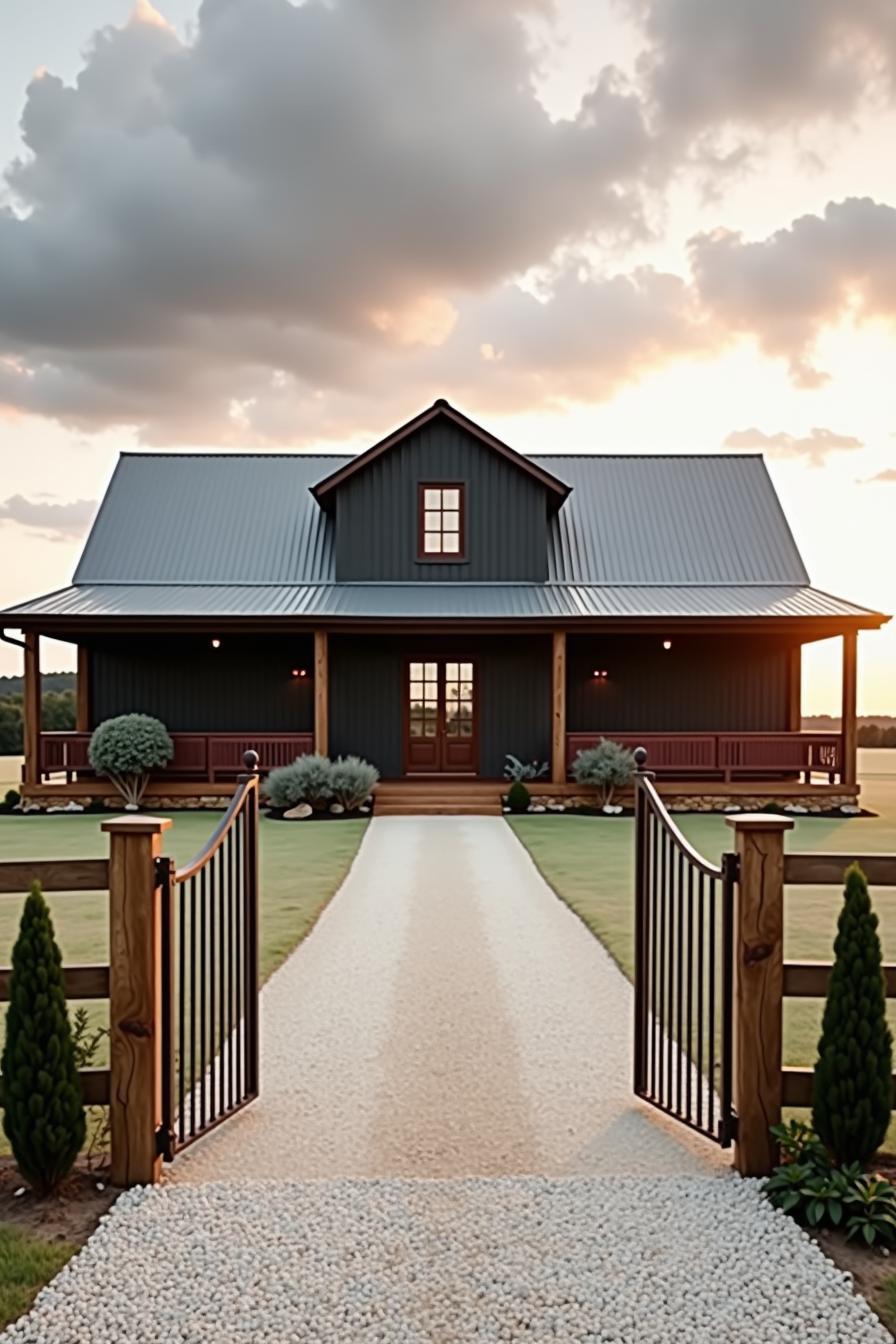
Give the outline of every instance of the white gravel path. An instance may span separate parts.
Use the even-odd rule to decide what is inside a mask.
[[[703,1173],[728,1166],[728,1156],[638,1102],[631,1094],[632,989],[598,941],[551,891],[506,823],[498,817],[383,818],[372,821],[350,875],[308,939],[274,976],[262,995],[262,1092],[257,1102],[179,1158],[172,1179],[194,1181],[233,1177],[278,1178],[607,1173],[654,1174]]]
[[[406,1344],[560,1340],[596,1344],[885,1344],[889,1337],[845,1279],[790,1220],[774,1212],[749,1181],[697,1177],[339,1181],[182,1186],[123,1196],[79,1257],[42,1293],[32,1314],[4,1337],[25,1344],[332,1344],[375,1341]]]
[[[22,1344],[367,1344],[448,1344],[515,1340],[623,1344],[883,1344],[889,1337],[849,1284],[797,1227],[762,1200],[755,1184],[724,1174],[728,1156],[633,1100],[630,1090],[631,989],[606,952],[548,888],[507,825],[491,817],[374,820],[347,881],[307,941],[271,980],[263,993],[262,1095],[256,1103],[178,1159],[164,1188],[124,1194],[84,1250],[40,1296],[35,1311],[2,1337]]]

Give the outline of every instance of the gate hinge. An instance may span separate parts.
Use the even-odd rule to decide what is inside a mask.
[[[162,856],[157,856],[154,861],[154,878],[157,886],[165,885],[170,880],[171,866],[171,861],[168,857]]]
[[[169,1162],[173,1160],[175,1149],[176,1137],[174,1131],[171,1129],[161,1124],[156,1131],[156,1151],[162,1157],[164,1161]]]
[[[739,881],[740,877],[740,860],[739,855],[735,852],[724,852],[721,857],[721,868],[723,877],[731,881]]]

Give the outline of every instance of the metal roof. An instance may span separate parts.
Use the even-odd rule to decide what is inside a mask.
[[[78,565],[74,583],[176,582],[181,583],[309,583],[333,581],[332,520],[314,499],[310,488],[351,457],[298,454],[128,454],[121,457]],[[532,459],[574,487],[564,505],[549,518],[549,580],[576,583],[764,583],[808,584],[808,578],[761,456],[721,455],[705,457],[555,455]]]
[[[494,619],[657,617],[661,618],[750,617],[759,618],[868,617],[869,611],[804,585],[608,585],[505,583],[425,583],[266,584],[258,585],[208,584],[94,584],[73,586],[16,607],[9,616],[51,616],[59,618],[224,618],[283,617],[325,619]]]

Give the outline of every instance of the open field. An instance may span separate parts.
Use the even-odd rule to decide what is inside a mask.
[[[632,973],[633,941],[633,821],[629,819],[540,815],[508,818],[509,823],[527,848],[546,879],[603,942],[629,978]],[[859,752],[863,804],[880,815],[876,817],[838,818],[799,818],[785,840],[788,850],[870,853],[896,853],[896,751],[872,750]],[[785,902],[785,956],[789,959],[830,960],[840,904],[837,887],[801,887],[788,890]],[[787,1065],[813,1065],[823,1004],[821,1000],[787,1000],[784,1006],[784,1057]],[[716,863],[722,850],[731,848],[732,832],[722,816],[677,815],[676,822],[698,850]],[[880,921],[884,958],[896,962],[896,889],[882,889],[872,893]],[[891,1024],[896,1034],[896,1000],[888,1003]]]

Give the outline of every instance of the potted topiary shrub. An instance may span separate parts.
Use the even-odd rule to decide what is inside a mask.
[[[513,813],[527,812],[531,799],[529,791],[521,780],[515,780],[511,785],[507,794],[507,805]]]
[[[135,713],[119,716],[105,721],[93,732],[88,751],[89,762],[97,773],[109,777],[125,801],[125,810],[137,811],[152,772],[166,766],[173,756],[174,750],[170,736],[162,723],[151,716]]]
[[[864,1165],[871,1159],[887,1133],[892,1108],[892,1039],[886,1016],[886,1000],[877,914],[873,912],[865,875],[855,863],[847,870],[843,903],[834,946],[835,958],[829,981],[813,1082],[813,1128],[838,1165],[854,1162]]]
[[[27,899],[12,957],[5,1042],[2,1058],[4,1105],[3,1127],[22,1175],[39,1197],[51,1193],[68,1174],[84,1142],[86,1126],[71,1029],[64,990],[61,957],[55,938],[52,921],[39,884],[35,882]]]
[[[571,771],[576,783],[599,789],[602,810],[609,815],[622,812],[622,807],[612,804],[615,790],[630,784],[634,773],[635,765],[633,753],[614,741],[602,738],[596,746],[579,751],[572,764]]]

